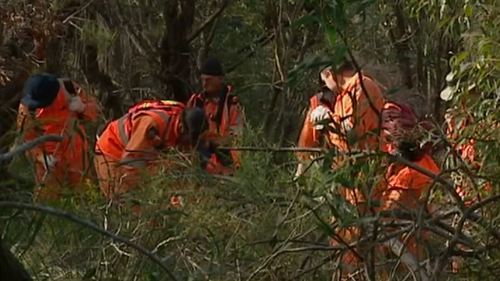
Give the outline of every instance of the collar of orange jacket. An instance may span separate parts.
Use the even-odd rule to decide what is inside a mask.
[[[338,96],[343,96],[350,93],[351,89],[352,90],[358,83],[359,85],[360,77],[359,73],[357,71],[353,76],[346,79],[344,84],[342,87],[341,94]],[[361,71],[361,76],[364,77],[365,77],[364,73],[362,72]]]
[[[224,83],[222,83],[221,89],[217,95],[211,95],[203,91],[200,96],[204,99],[206,99],[216,101],[218,100],[225,95],[226,97],[230,94],[232,93],[232,86]]]

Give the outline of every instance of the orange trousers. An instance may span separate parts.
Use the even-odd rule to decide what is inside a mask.
[[[115,195],[124,194],[135,188],[125,180],[124,174],[125,172],[123,168],[119,166],[119,162],[102,154],[97,155],[95,155],[94,162],[96,172],[100,187],[102,192],[108,200],[114,200]],[[169,202],[166,202],[165,205],[169,205],[169,207],[179,207],[181,203],[180,199],[176,196],[172,196]],[[131,210],[136,216],[145,213],[139,206],[132,206]],[[140,177],[140,173],[132,176]]]
[[[36,202],[57,201],[61,199],[63,191],[63,186],[67,185],[74,191],[83,191],[85,187],[85,180],[89,178],[86,174],[88,171],[89,165],[84,153],[70,157],[62,156],[56,157],[57,161],[55,165],[52,169],[46,170],[42,162],[34,159],[35,169],[35,180],[36,186],[34,190],[34,201]],[[27,158],[36,159],[36,155],[28,153]]]

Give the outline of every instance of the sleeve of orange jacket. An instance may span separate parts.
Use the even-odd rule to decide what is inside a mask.
[[[189,108],[193,107],[195,106],[194,102],[196,95],[197,94],[192,94],[189,99],[187,103],[186,102],[186,107]]]
[[[242,136],[244,126],[243,111],[241,104],[241,103],[237,98],[233,98],[232,105],[229,107],[231,107],[229,111],[229,122],[228,135],[233,138],[236,137],[238,138]]]
[[[308,111],[301,130],[298,141],[298,147],[301,148],[311,148],[316,146],[318,132],[313,128],[313,124],[310,120],[310,116],[311,110],[308,110]],[[312,154],[305,152],[299,152],[298,151],[297,156],[301,161],[307,161],[309,157]]]
[[[84,112],[80,114],[81,118],[93,121],[96,121],[98,117],[99,111],[100,111],[99,106],[95,98],[87,94],[81,86],[73,82],[74,85],[78,95],[86,106]]]
[[[356,136],[360,137],[369,131],[378,127],[378,114],[382,111],[384,103],[383,96],[378,86],[370,79],[364,77],[362,81],[363,83],[363,87],[362,87],[360,83],[354,88],[355,92],[351,96],[346,98],[343,106],[344,110],[341,121],[343,126],[342,127],[349,130],[354,128],[356,131]],[[354,112],[354,99],[356,104],[356,112]],[[358,124],[354,124],[357,117]],[[371,104],[372,103],[376,110],[375,112]],[[363,89],[364,86],[366,93]]]
[[[237,145],[241,140],[243,132],[244,126],[243,112],[242,107],[240,101],[236,98],[234,98],[233,103],[229,112],[229,123],[228,134],[231,145]],[[235,165],[236,166],[240,166],[241,151],[232,151],[230,152]]]

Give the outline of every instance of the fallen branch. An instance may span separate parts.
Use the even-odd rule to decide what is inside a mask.
[[[162,268],[172,281],[176,281],[178,280],[162,261],[162,260],[147,249],[140,245],[132,242],[128,239],[105,230],[98,226],[90,222],[84,220],[70,213],[59,210],[53,208],[23,203],[3,201],[0,201],[0,209],[6,209],[4,208],[27,210],[40,212],[63,218],[72,222],[82,225],[95,231],[114,240],[122,243],[134,249],[143,254]]]
[[[47,135],[38,138],[34,140],[23,144],[14,148],[13,150],[6,153],[0,155],[0,162],[4,161],[8,161],[17,156],[23,153],[28,150],[32,149],[37,146],[43,143],[53,141],[57,142],[61,142],[63,139],[63,137],[58,135]]]

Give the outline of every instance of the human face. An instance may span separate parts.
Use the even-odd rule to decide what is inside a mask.
[[[221,90],[222,86],[222,76],[214,76],[202,74],[201,79],[203,91],[209,94],[214,95],[218,94]]]
[[[335,77],[331,70],[328,70],[328,69],[320,73],[321,79],[329,89],[336,93],[338,92],[338,87],[339,89],[337,82],[335,81]]]

